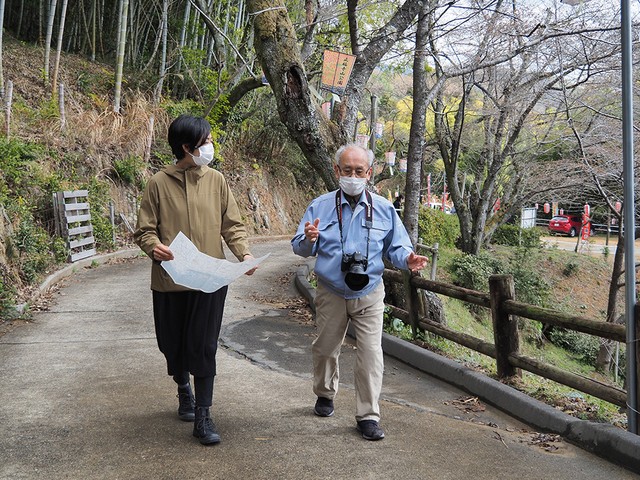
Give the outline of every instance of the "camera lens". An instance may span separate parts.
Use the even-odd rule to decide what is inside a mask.
[[[351,290],[358,291],[364,288],[369,282],[369,276],[365,273],[368,266],[368,261],[360,252],[356,252],[353,254],[344,254],[342,261],[342,271],[349,271],[345,276],[345,283]]]
[[[362,273],[358,273],[348,272],[345,276],[345,283],[351,290],[358,291],[363,289],[369,282],[369,278],[367,274]]]

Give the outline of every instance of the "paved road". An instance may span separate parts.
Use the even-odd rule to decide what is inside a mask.
[[[578,239],[559,235],[541,237],[541,240],[546,248],[556,248],[569,251],[575,251],[576,244],[578,244],[578,252],[594,255],[603,255],[606,250],[611,259],[617,250],[617,237],[614,236],[610,237],[608,245],[606,243],[606,235],[599,235],[593,236],[587,241],[581,241],[578,243]],[[634,244],[634,254],[636,259],[640,261],[640,240],[636,240]]]
[[[148,260],[144,258],[106,263],[94,268],[78,269],[55,294],[48,310],[36,314],[32,322],[0,336],[0,453],[0,479],[399,479],[631,479],[639,476],[570,444],[542,434],[457,389],[391,359],[386,359],[382,411],[387,438],[380,442],[366,442],[356,433],[354,418],[355,403],[351,371],[353,347],[348,341],[343,348],[341,389],[333,418],[319,418],[312,414],[309,347],[315,331],[291,282],[294,271],[305,261],[291,254],[288,240],[254,242],[254,254],[272,253],[253,277],[243,277],[231,286],[227,302],[213,412],[223,440],[219,446],[203,447],[191,435],[191,424],[177,420],[175,392],[153,334]]]

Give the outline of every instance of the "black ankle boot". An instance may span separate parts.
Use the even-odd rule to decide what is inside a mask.
[[[215,444],[220,442],[221,438],[216,429],[215,425],[211,419],[208,407],[195,407],[195,420],[193,432],[193,436],[199,439],[200,443],[204,445]]]
[[[192,422],[195,418],[195,403],[190,384],[185,387],[178,387],[178,392],[177,396],[179,401],[178,414],[180,420]]]

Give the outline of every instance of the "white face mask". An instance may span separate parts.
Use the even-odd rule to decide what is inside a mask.
[[[350,196],[355,197],[360,195],[363,191],[365,187],[367,182],[367,178],[353,177],[340,176],[339,181],[340,187],[344,193]]]
[[[196,165],[201,166],[207,165],[213,160],[214,154],[214,148],[212,143],[206,143],[198,148],[200,155],[195,157],[193,154],[189,153],[192,157]]]

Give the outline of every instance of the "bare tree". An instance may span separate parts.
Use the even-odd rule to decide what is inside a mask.
[[[582,193],[588,195],[592,202],[606,206],[607,215],[614,218],[618,226],[616,238],[616,245],[608,294],[606,321],[612,323],[619,322],[618,296],[624,285],[624,234],[635,234],[624,230],[623,210],[616,209],[616,202],[623,198],[622,154],[620,143],[614,140],[619,136],[621,122],[619,105],[611,100],[611,85],[616,85],[620,83],[615,73],[602,75],[599,84],[600,88],[592,90],[597,93],[588,93],[585,88],[573,93],[562,88],[561,95],[568,127],[575,138],[575,157],[582,170],[582,176],[585,180]],[[610,369],[613,354],[612,341],[601,340],[601,345],[596,361],[596,368],[604,372]]]
[[[546,19],[553,28],[532,26],[529,17],[521,16],[514,2],[496,1],[489,12],[479,9],[473,18],[468,19],[461,43],[465,48],[451,53],[450,42],[444,51],[438,49],[438,29],[432,29],[432,49],[436,66],[434,85],[444,81],[446,86],[438,90],[433,106],[435,118],[435,141],[444,164],[448,186],[461,226],[461,249],[469,253],[477,253],[499,225],[508,219],[527,195],[527,180],[532,168],[529,164],[542,155],[543,146],[534,140],[526,143],[526,132],[541,132],[540,122],[552,120],[554,115],[541,109],[550,105],[551,93],[558,88],[562,79],[569,77],[573,79],[564,88],[573,89],[586,82],[601,68],[600,64],[618,51],[617,43],[602,41],[613,34],[609,27],[586,27],[581,23],[572,24],[566,17],[561,20]],[[559,64],[556,42],[561,37],[567,51],[563,64]],[[480,124],[482,133],[475,137],[475,144],[468,141]],[[465,181],[469,183],[466,196],[462,195]]]

